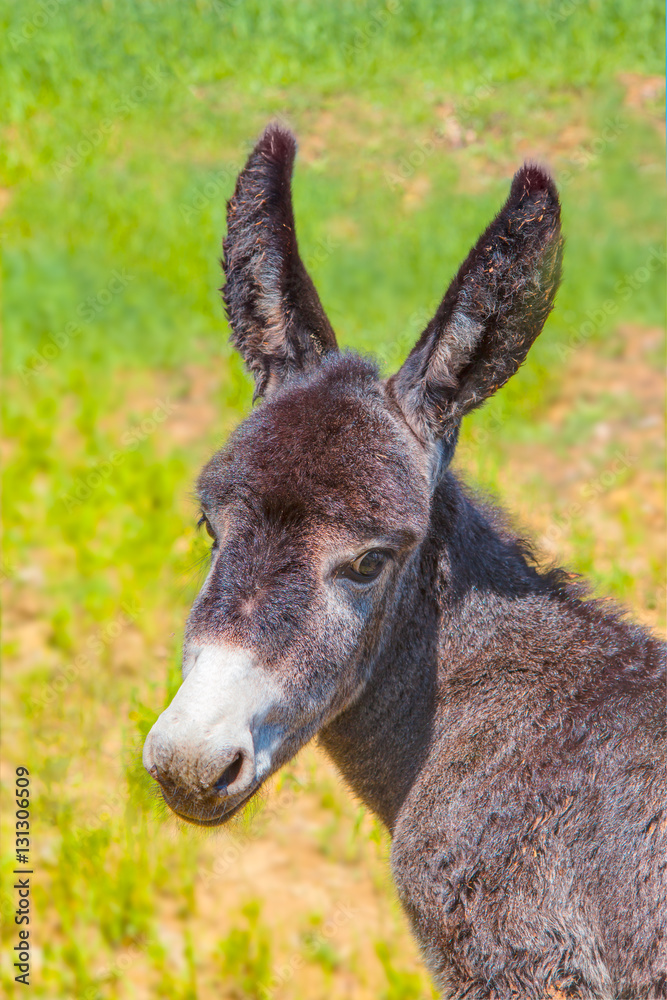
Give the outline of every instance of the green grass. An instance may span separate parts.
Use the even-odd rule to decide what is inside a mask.
[[[269,981],[271,973],[271,947],[269,931],[261,924],[261,904],[254,900],[246,904],[242,910],[240,926],[234,926],[227,938],[221,941],[217,954],[220,964],[220,974],[223,982],[237,982],[241,996],[259,1000],[265,995],[262,989]]]
[[[662,73],[662,9],[655,3],[486,3],[476,0],[317,4],[313,0],[45,3],[0,3],[5,52],[0,70],[4,109],[0,155],[0,222],[4,263],[4,533],[2,570],[7,596],[2,753],[10,769],[27,764],[39,804],[34,817],[35,997],[251,997],[297,955],[304,959],[275,997],[427,997],[430,990],[384,877],[385,838],[307,754],[292,806],[240,826],[235,859],[289,847],[296,835],[288,819],[309,810],[299,850],[309,845],[313,880],[333,871],[352,898],[366,879],[379,915],[372,934],[353,918],[330,938],[313,932],[342,899],[297,901],[282,921],[274,891],[223,860],[226,843],[166,823],[136,757],[143,735],[178,684],[179,637],[207,549],[193,527],[192,485],[199,465],[250,407],[252,387],[231,349],[217,289],[226,200],[254,137],[273,115],[291,121],[302,142],[293,191],[301,246],[342,344],[378,355],[386,372],[400,364],[474,239],[503,201],[512,173],[528,155],[548,160],[560,183],[566,236],[565,279],[553,314],[520,375],[466,427],[461,443],[466,465],[485,486],[501,491],[539,533],[573,500],[536,469],[532,480],[521,457],[548,452],[565,468],[575,455],[590,454],[589,485],[609,467],[616,439],[597,449],[595,434],[606,421],[640,422],[644,404],[629,376],[627,401],[569,381],[572,361],[591,350],[607,363],[623,349],[622,328],[662,327],[664,265],[649,272],[647,262],[664,260],[663,137],[655,122],[663,101],[659,90],[627,103],[627,75]],[[653,523],[642,510],[644,474],[659,480],[656,455],[644,448],[635,463],[558,536],[565,555],[601,588],[651,614],[664,606],[664,561],[654,544]],[[7,958],[13,939],[11,807],[3,809],[2,980],[8,996],[19,996]],[[308,884],[296,846],[291,880]],[[647,348],[645,366],[659,367],[659,346]],[[570,409],[559,423],[551,415],[563,397]],[[215,921],[207,908],[214,892],[219,903]],[[616,534],[601,542],[600,523]],[[179,433],[189,419],[197,436]]]

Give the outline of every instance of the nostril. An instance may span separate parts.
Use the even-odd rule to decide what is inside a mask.
[[[243,755],[239,752],[221,775],[214,787],[215,791],[225,794],[229,786],[233,784],[239,776],[243,763]]]
[[[154,762],[151,766],[146,768],[149,775],[159,784],[161,788],[167,792],[173,791],[173,782],[164,771],[160,771]]]

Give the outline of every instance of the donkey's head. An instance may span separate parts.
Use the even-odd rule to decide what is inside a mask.
[[[507,203],[468,255],[434,316],[398,373],[384,381],[371,361],[337,350],[336,338],[298,253],[290,191],[295,142],[291,134],[273,125],[264,132],[240,176],[228,210],[228,234],[224,243],[225,299],[233,341],[254,376],[261,403],[203,469],[198,484],[203,523],[213,540],[210,569],[186,624],[182,687],[151,730],[144,749],[144,764],[160,784],[167,803],[183,818],[204,825],[222,824],[299,748],[358,697],[371,673],[383,625],[410,578],[428,529],[433,488],[452,456],[461,419],[507,381],[520,366],[551,309],[560,276],[561,245],[558,196],[549,177],[536,166],[524,166],[515,176]]]

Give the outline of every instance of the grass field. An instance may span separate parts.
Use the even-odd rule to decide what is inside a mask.
[[[526,157],[548,162],[561,186],[566,247],[564,281],[555,310],[524,368],[494,401],[467,422],[457,462],[472,480],[500,495],[545,556],[590,575],[596,588],[630,606],[639,619],[662,630],[665,604],[663,364],[665,211],[661,6],[627,0],[484,3],[476,0],[317,4],[312,0],[224,0],[1,3],[3,132],[0,154],[0,219],[4,260],[2,828],[2,984],[8,997],[23,996],[10,956],[17,941],[13,788],[17,766],[31,771],[32,997],[59,998],[426,1000],[433,993],[390,886],[385,833],[349,795],[316,747],[308,747],[234,827],[211,835],[181,827],[161,809],[138,762],[142,737],[178,687],[180,634],[206,560],[207,544],[196,532],[192,487],[198,468],[251,406],[251,384],[231,350],[217,289],[225,204],[250,145],[271,116],[289,121],[302,139],[294,186],[301,248],[342,344],[379,355],[387,372],[398,365],[434,309],[458,263],[505,196],[512,173]]]

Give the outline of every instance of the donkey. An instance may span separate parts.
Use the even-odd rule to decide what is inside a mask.
[[[253,374],[260,403],[204,468],[198,481],[202,523],[213,540],[210,569],[186,623],[182,686],[146,738],[143,761],[172,810],[184,820],[211,828],[227,821],[316,734],[351,789],[385,824],[392,837],[391,864],[400,899],[441,995],[458,999],[648,998],[667,997],[667,801],[664,645],[559,571],[542,571],[496,510],[479,503],[450,468],[462,418],[502,386],[521,365],[552,307],[561,274],[560,204],[554,183],[539,166],[525,164],[514,177],[507,202],[467,256],[435,314],[398,372],[385,381],[368,358],[342,351],[299,255],[290,196],[296,144],[292,134],[273,124],[264,131],[240,176],[228,207],[228,231],[224,243],[225,301],[234,344]]]

